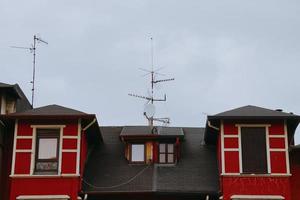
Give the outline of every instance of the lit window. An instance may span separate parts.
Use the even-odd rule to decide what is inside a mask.
[[[37,132],[36,145],[35,169],[35,173],[38,174],[40,173],[45,174],[45,173],[50,174],[56,174],[58,171],[58,159],[59,151],[58,153],[59,147],[59,141],[60,129],[37,129],[36,132]]]
[[[175,162],[174,149],[174,144],[172,144],[160,143],[159,146],[159,162],[162,163],[173,163]]]
[[[131,162],[144,162],[145,160],[145,145],[143,144],[132,144],[131,147]]]

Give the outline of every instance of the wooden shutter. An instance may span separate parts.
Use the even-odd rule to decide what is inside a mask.
[[[266,131],[264,127],[242,127],[241,129],[242,151],[242,161],[243,173],[252,174],[263,174],[267,173],[267,162],[266,141]]]

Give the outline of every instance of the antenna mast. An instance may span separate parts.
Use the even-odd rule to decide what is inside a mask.
[[[152,37],[150,38],[151,42],[151,70],[144,69],[142,68],[138,68],[141,70],[147,72],[144,76],[149,75],[151,76],[150,82],[151,86],[151,94],[148,94],[148,96],[143,96],[130,93],[129,96],[132,96],[137,98],[141,98],[147,100],[147,103],[143,114],[146,118],[148,121],[148,125],[152,127],[153,127],[155,121],[161,122],[165,124],[169,124],[170,123],[170,119],[166,117],[162,118],[154,118],[155,109],[154,102],[159,101],[166,101],[166,95],[165,93],[164,98],[158,99],[154,98],[154,86],[159,83],[171,81],[176,80],[173,78],[165,79],[161,79],[157,80],[155,76],[156,75],[165,75],[157,72],[163,68],[159,68],[155,70],[154,69],[154,58],[153,43],[153,39]]]
[[[33,108],[34,106],[34,100],[35,84],[35,76],[36,60],[36,46],[37,42],[40,43],[40,42],[45,44],[49,44],[48,43],[39,37],[35,35],[33,37],[33,45],[32,43],[31,47],[27,47],[11,46],[11,48],[27,49],[30,50],[30,53],[33,53],[33,69],[32,80],[30,82],[32,85],[32,93],[31,104]]]

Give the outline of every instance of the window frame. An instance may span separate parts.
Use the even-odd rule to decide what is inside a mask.
[[[130,149],[129,162],[133,164],[142,164],[146,163],[146,144],[144,143],[130,143]],[[144,156],[143,157],[143,161],[133,161],[132,158],[132,145],[142,145],[144,146],[144,150],[143,152]]]
[[[60,148],[61,132],[61,128],[58,127],[54,128],[50,128],[44,127],[46,128],[36,128],[36,137],[35,156],[34,161],[33,174],[37,175],[41,175],[45,174],[50,175],[56,175],[59,173],[60,163]],[[41,138],[46,138],[51,139],[55,138],[57,140],[56,153],[56,158],[54,159],[40,159],[38,158],[39,154],[40,139],[43,139]],[[46,162],[50,162],[57,163],[57,169],[44,170],[40,170],[36,168],[36,166],[39,161],[41,163]],[[39,133],[39,130],[46,130],[51,131],[55,130],[58,132],[56,133]]]
[[[173,143],[167,142],[163,143],[165,142],[160,142],[158,146],[158,163],[161,164],[174,164],[176,163],[175,148],[175,144]],[[161,154],[165,154],[165,162],[161,162],[160,160],[160,156]],[[171,144],[172,144],[173,148],[173,152],[170,153],[168,150],[168,145]],[[173,154],[173,162],[169,162],[168,160],[168,156],[170,155]],[[163,144],[165,145],[165,152],[161,152],[161,148],[160,145]]]
[[[250,174],[259,175],[263,175],[270,174],[269,169],[269,159],[268,152],[269,154],[268,144],[267,139],[268,141],[268,127],[264,125],[242,125],[244,126],[239,126],[239,131],[240,149],[239,153],[240,155],[240,173],[244,175],[252,175]],[[266,166],[265,167],[264,172],[248,172],[244,171],[244,166],[245,166],[244,162],[243,143],[243,131],[241,131],[245,128],[249,129],[254,128],[259,128],[264,129],[264,133],[265,157],[265,162]]]

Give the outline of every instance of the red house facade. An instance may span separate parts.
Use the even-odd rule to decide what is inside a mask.
[[[253,106],[246,106],[208,117],[208,124],[217,134],[217,143],[219,163],[220,178],[220,182],[222,190],[222,199],[226,200],[237,199],[271,199],[269,200],[281,199],[292,200],[292,195],[291,181],[292,175],[290,168],[289,149],[293,140],[295,130],[298,124],[299,120],[298,116],[280,111],[275,111]],[[300,199],[299,195],[296,199]],[[215,126],[211,125],[213,122]]]
[[[77,200],[81,191],[81,178],[88,147],[89,138],[101,138],[98,124],[94,115],[87,114],[71,109],[55,105],[51,105],[24,112],[9,115],[8,118],[15,121],[11,174],[10,175],[10,195],[9,199],[13,200],[18,199],[68,199]],[[91,145],[98,140],[89,142]]]

